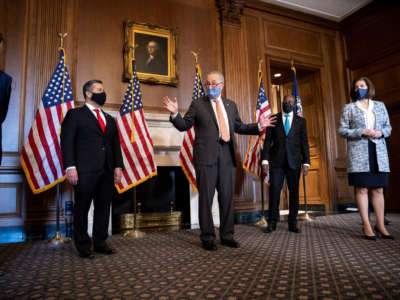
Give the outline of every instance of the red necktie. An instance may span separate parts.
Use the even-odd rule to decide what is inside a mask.
[[[99,110],[100,109],[94,109],[95,113],[96,111],[98,121],[101,128],[104,133],[105,130],[105,124],[102,118],[101,117]]]

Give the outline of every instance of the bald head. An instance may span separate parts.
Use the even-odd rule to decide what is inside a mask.
[[[285,94],[284,99],[283,101],[285,102],[289,102],[293,105],[294,105],[296,101],[295,100],[294,96],[292,95],[286,95]]]

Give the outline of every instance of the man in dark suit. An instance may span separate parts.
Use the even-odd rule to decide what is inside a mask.
[[[178,106],[176,97],[173,101],[167,97],[163,98],[164,107],[171,112],[171,121],[178,130],[185,131],[194,126],[195,134],[193,153],[193,162],[195,167],[197,187],[199,192],[199,219],[201,234],[200,236],[204,250],[216,250],[215,235],[211,210],[215,188],[218,192],[218,200],[220,215],[220,236],[222,245],[237,248],[239,244],[234,238],[233,194],[235,179],[236,164],[235,154],[234,133],[258,135],[261,130],[273,123],[273,118],[269,117],[262,119],[259,124],[243,124],[239,116],[236,104],[232,101],[221,97],[221,92],[224,86],[224,76],[216,70],[207,75],[206,87],[208,95],[192,102],[183,118],[178,112]]]
[[[102,82],[98,80],[90,80],[83,87],[83,94],[85,98],[85,105],[75,109],[69,110],[62,124],[61,137],[61,145],[63,161],[63,165],[66,170],[68,182],[74,186],[75,200],[73,211],[74,241],[81,257],[88,258],[94,258],[91,249],[91,240],[87,233],[88,213],[92,199],[94,204],[93,245],[94,251],[105,254],[112,254],[116,252],[106,244],[111,201],[114,190],[114,184],[120,183],[122,174],[123,161],[121,152],[119,136],[116,123],[113,117],[101,110],[101,106],[105,103],[106,97]]]
[[[12,78],[6,73],[1,70],[0,71],[0,164],[1,166],[2,156],[2,124],[4,121],[6,117],[8,110],[9,103],[11,91]],[[0,61],[1,61],[3,49],[3,44],[4,46],[3,39],[1,32],[0,34]]]
[[[289,192],[289,205],[288,228],[290,232],[300,233],[300,229],[297,226],[297,219],[299,203],[299,181],[302,166],[304,175],[307,175],[310,164],[309,146],[307,137],[306,120],[303,118],[294,114],[293,109],[295,105],[295,98],[291,95],[286,95],[282,105],[283,113],[278,113],[276,127],[267,130],[263,150],[261,154],[262,164],[262,169],[264,174],[270,173],[269,202],[269,207],[268,226],[265,230],[266,234],[276,230],[276,224],[279,219],[279,209],[280,195],[284,178],[286,176]]]

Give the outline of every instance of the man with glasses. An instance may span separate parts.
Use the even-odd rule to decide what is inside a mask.
[[[199,192],[199,220],[201,233],[200,237],[204,250],[216,250],[214,225],[211,210],[215,189],[218,191],[218,200],[220,215],[220,234],[221,244],[229,247],[238,248],[239,244],[234,238],[233,194],[235,179],[236,167],[234,133],[252,135],[257,135],[268,126],[274,126],[275,118],[270,116],[261,119],[260,123],[246,124],[242,123],[235,102],[221,97],[221,93],[224,87],[224,76],[219,72],[213,71],[208,74],[206,83],[207,95],[192,102],[184,117],[179,114],[178,109],[177,99],[171,100],[167,95],[163,99],[164,106],[171,114],[171,122],[180,131],[187,131],[194,125],[195,135],[193,154],[193,162],[195,167],[197,187]]]

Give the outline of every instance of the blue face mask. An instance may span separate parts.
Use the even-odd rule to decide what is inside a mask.
[[[219,85],[214,88],[207,88],[207,92],[208,96],[212,99],[216,99],[221,93],[221,86]]]
[[[357,98],[360,100],[360,99],[364,99],[366,96],[368,92],[368,89],[365,89],[359,88],[357,92],[356,93]]]

